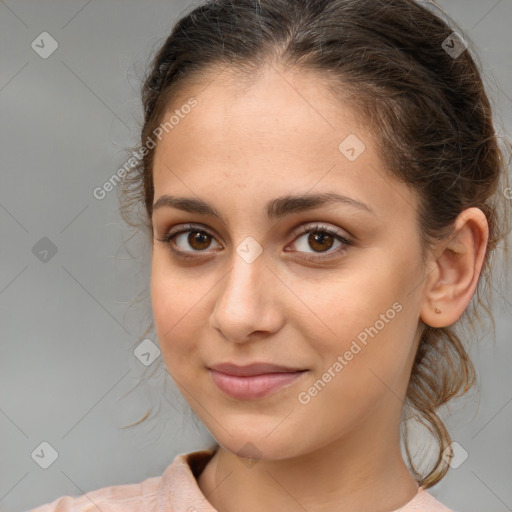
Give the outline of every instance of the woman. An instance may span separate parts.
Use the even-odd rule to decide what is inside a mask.
[[[457,448],[435,411],[474,384],[474,368],[453,325],[470,321],[467,309],[483,277],[490,279],[489,256],[506,232],[505,219],[497,210],[506,170],[493,125],[491,109],[477,68],[463,38],[427,8],[411,0],[222,0],[203,3],[179,21],[157,54],[142,91],[145,116],[134,172],[125,176],[121,212],[129,224],[131,207],[144,204],[146,226],[152,248],[151,299],[159,346],[168,371],[188,403],[217,441],[215,447],[177,456],[161,477],[150,478],[141,483],[103,488],[80,497],[63,497],[35,511],[130,510],[248,512],[265,510],[350,511],[449,511],[426,490],[444,477]],[[428,426],[437,444],[437,459],[422,475],[405,445],[409,466],[401,455],[401,433],[407,442],[406,419],[415,416]]]

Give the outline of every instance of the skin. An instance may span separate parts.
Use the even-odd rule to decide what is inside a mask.
[[[155,326],[166,367],[188,403],[221,446],[198,479],[199,487],[218,512],[281,510],[386,512],[399,508],[416,496],[418,484],[408,471],[400,451],[400,416],[423,323],[438,327],[453,324],[465,310],[475,290],[488,237],[486,217],[478,208],[470,208],[458,215],[455,236],[434,246],[424,268],[420,258],[420,240],[416,215],[417,195],[387,172],[367,131],[349,106],[328,94],[315,75],[269,66],[248,85],[228,73],[214,73],[186,89],[169,107],[169,114],[193,96],[199,104],[156,145],[154,171],[155,202],[162,194],[203,199],[219,211],[224,220],[167,207],[154,210],[151,291]],[[206,366],[228,361],[242,365],[260,361],[307,369],[297,381],[271,395],[254,400],[238,400],[224,395],[214,384]],[[268,221],[265,215],[266,202],[279,196],[333,191],[367,203],[376,215],[342,204],[323,206]],[[403,307],[357,354],[306,405],[298,401],[299,392],[307,391],[348,348],[361,332],[371,326],[397,302]],[[188,260],[179,259],[161,239],[172,227],[194,222],[212,234],[201,246],[183,234],[174,239],[174,247],[194,255]],[[318,221],[354,242],[340,253],[338,240],[318,246],[308,243],[308,234],[296,234],[299,227],[314,227]],[[367,147],[355,161],[349,161],[337,147],[350,134],[355,134]],[[247,263],[235,250],[249,234],[264,250],[252,263]],[[308,260],[324,253],[332,256],[316,263]]]

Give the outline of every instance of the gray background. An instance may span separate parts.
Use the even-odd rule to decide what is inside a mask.
[[[115,191],[98,201],[92,195],[127,159],[126,147],[136,143],[142,114],[137,90],[149,57],[169,31],[179,15],[190,8],[190,1],[7,1],[0,2],[0,59],[1,157],[0,216],[3,242],[0,246],[0,380],[0,510],[23,511],[67,494],[74,496],[109,485],[138,482],[161,474],[176,454],[206,447],[212,439],[190,412],[167,375],[160,357],[153,364],[155,372],[149,381],[125,396],[149,370],[131,352],[152,316],[149,301],[130,309],[129,304],[149,282],[148,251],[137,237],[123,245],[128,233],[119,216]],[[478,372],[480,392],[453,404],[447,422],[453,439],[467,450],[469,457],[428,492],[458,512],[504,512],[512,509],[512,350],[510,342],[512,297],[510,292],[495,293],[496,346],[489,331],[471,352]],[[439,3],[472,40],[481,61],[500,133],[512,134],[512,4],[510,0],[444,0]],[[58,49],[44,60],[31,47],[31,43],[45,30],[58,42]],[[49,469],[42,469],[30,455],[45,440],[59,453]],[[118,428],[137,420],[152,405],[158,418],[133,429]],[[34,248],[56,247],[57,253],[36,257]]]

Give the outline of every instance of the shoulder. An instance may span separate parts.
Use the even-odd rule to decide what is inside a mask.
[[[126,484],[106,487],[85,493],[80,496],[61,496],[52,502],[32,509],[26,512],[138,512],[142,510],[146,512],[159,510],[169,512],[184,509],[184,503],[190,503],[191,498],[201,504],[205,498],[198,487],[195,477],[213,455],[214,450],[207,449],[176,455],[173,461],[165,470],[161,476],[150,477],[139,483]]]
[[[161,476],[148,478],[140,483],[125,484],[121,485],[104,487],[96,490],[85,493],[80,496],[62,496],[51,502],[30,510],[27,512],[112,512],[122,510],[125,512],[139,512],[142,504],[150,504],[152,500],[158,500],[158,492],[161,482]]]
[[[458,512],[451,509],[439,501],[429,492],[422,488],[421,488],[414,500],[410,501],[410,507],[407,509],[407,505],[403,511],[404,512]]]

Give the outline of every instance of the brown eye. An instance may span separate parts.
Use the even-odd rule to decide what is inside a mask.
[[[184,257],[193,257],[194,253],[200,253],[211,247],[212,240],[215,240],[214,236],[207,231],[199,228],[193,225],[184,225],[180,229],[172,230],[161,239],[159,241],[166,243],[172,252]]]
[[[308,254],[313,254],[313,256],[306,256],[305,259],[318,260],[325,258],[335,257],[345,252],[354,243],[341,235],[337,230],[321,225],[317,225],[302,230],[298,237],[294,240],[294,245],[298,246],[298,252]],[[207,249],[211,248],[213,240],[217,244],[217,248],[221,247],[211,233],[204,229],[200,229],[194,225],[182,225],[179,229],[172,230],[163,237],[160,241],[167,244],[169,248],[176,256],[186,258],[192,258],[199,255],[202,251],[206,254],[211,253]]]
[[[323,232],[311,232],[308,237],[308,243],[315,251],[322,252],[331,248],[334,243],[334,237],[327,233]]]
[[[297,251],[314,256],[306,256],[305,259],[316,260],[320,260],[324,258],[336,257],[345,252],[353,243],[344,237],[337,231],[325,226],[319,225],[306,227],[299,233],[299,237],[295,240],[294,244],[299,250]],[[313,255],[318,253],[318,257]],[[329,250],[334,247],[334,250]],[[338,242],[337,246],[334,245]]]
[[[175,246],[177,246],[177,252],[186,253],[200,252],[209,249],[214,239],[212,235],[203,230],[193,229],[189,229],[187,230],[183,230],[168,237],[168,242],[172,241]]]
[[[210,239],[212,238],[207,233],[200,231],[190,231],[187,238],[187,242],[190,246],[196,250],[202,250],[207,249],[211,242]]]

